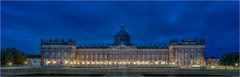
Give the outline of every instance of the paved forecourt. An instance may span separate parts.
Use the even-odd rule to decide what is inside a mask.
[[[108,76],[112,76],[110,75],[117,76],[123,76],[121,75],[130,76],[128,75],[138,76],[157,75],[170,75],[174,76],[181,75],[188,75],[210,76],[239,76],[239,70],[216,70],[198,69],[184,69],[166,68],[120,68],[116,69],[110,68],[1,68],[1,76],[26,76],[31,75],[29,76],[34,76],[35,73],[36,77],[38,75],[52,75],[56,74],[60,75],[83,76],[93,75]]]

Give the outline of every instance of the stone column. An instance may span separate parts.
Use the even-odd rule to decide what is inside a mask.
[[[174,50],[175,56],[174,55],[175,62],[174,60],[176,66],[177,64],[178,66],[178,55],[179,57],[177,49]]]
[[[195,54],[194,58],[195,62],[195,66],[197,63],[197,54],[198,50],[196,50],[194,56]]]
[[[182,65],[186,65],[184,64],[185,62],[185,58],[184,60],[185,55],[184,50],[185,52],[184,48],[181,53],[182,53]]]
[[[188,64],[189,58],[189,53],[188,55],[190,48],[188,48],[186,52],[185,50],[186,54],[186,58],[185,56],[186,61],[186,65],[190,65]]]
[[[185,65],[185,52],[184,54],[185,49],[183,49],[182,54],[182,65]]]
[[[199,65],[200,63],[200,61],[199,61],[201,57],[200,58],[201,54],[199,54],[200,52],[199,48],[196,55],[196,64]]]
[[[202,59],[202,63],[201,61],[202,64],[200,65],[205,65],[204,53],[204,49],[202,49],[201,52],[202,58],[201,56]]]

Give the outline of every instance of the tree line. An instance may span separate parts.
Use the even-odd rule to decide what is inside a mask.
[[[240,64],[240,60],[239,55],[240,57],[240,52],[233,52],[231,53],[227,53],[223,55],[220,59],[220,65],[226,65],[235,66],[239,66]]]
[[[26,62],[27,55],[21,51],[13,47],[14,48],[1,48],[1,65],[15,64],[18,65],[24,64],[25,60]]]

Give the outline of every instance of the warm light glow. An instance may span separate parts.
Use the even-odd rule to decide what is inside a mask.
[[[137,62],[137,64],[140,64],[140,62]]]
[[[132,63],[135,64],[136,64],[136,62]]]
[[[96,62],[96,64],[101,64],[98,62]]]
[[[53,64],[57,63],[55,62],[57,61],[53,61]]]
[[[145,62],[145,64],[149,64],[149,62]]]
[[[51,61],[46,61],[46,64],[49,64],[50,62]]]
[[[165,62],[161,62],[161,64],[165,64]]]
[[[117,64],[117,62],[114,62],[114,64]]]
[[[12,65],[12,63],[8,63],[8,65]]]
[[[68,64],[68,61],[65,61],[65,64]]]
[[[126,64],[124,61],[123,64]]]
[[[73,64],[73,62],[70,62],[70,64]]]
[[[82,62],[82,64],[85,64],[85,62]]]
[[[90,64],[90,62],[87,62],[87,64]]]
[[[112,64],[112,62],[109,62],[109,64]]]
[[[121,64],[122,64],[122,62],[118,63]]]
[[[106,65],[109,63],[106,61],[103,63]]]
[[[158,62],[155,62],[155,64],[158,64]]]
[[[27,64],[26,60],[24,63]]]

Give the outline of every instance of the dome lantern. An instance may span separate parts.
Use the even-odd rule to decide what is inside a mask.
[[[131,45],[132,45],[130,40],[130,36],[128,34],[124,29],[124,25],[122,24],[121,23],[121,28],[120,29],[116,34],[114,37],[114,41],[113,45],[117,46],[118,45],[122,45],[122,44],[130,46]]]

